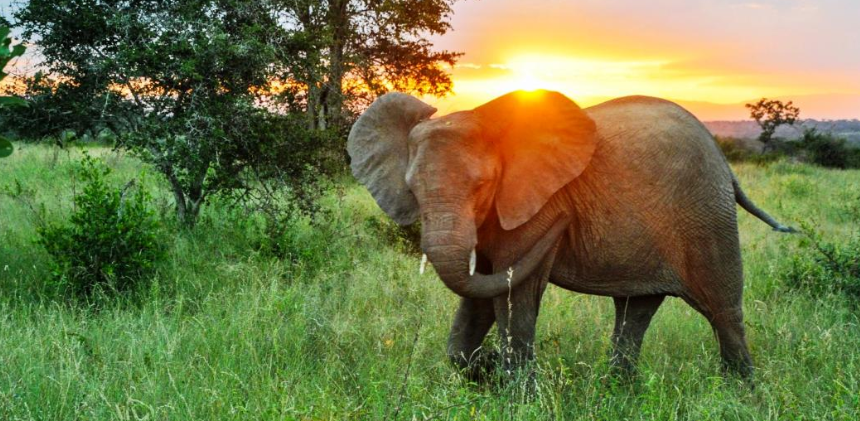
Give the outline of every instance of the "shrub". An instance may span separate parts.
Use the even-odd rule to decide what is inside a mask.
[[[156,262],[163,257],[164,251],[161,240],[159,223],[149,205],[151,197],[141,186],[135,187],[134,179],[121,188],[111,185],[107,178],[111,171],[102,161],[85,155],[77,171],[84,184],[82,191],[74,197],[74,210],[68,223],[57,224],[48,222],[42,223],[38,228],[38,243],[43,246],[52,257],[53,282],[60,292],[72,294],[79,297],[88,296],[97,291],[108,293],[128,291],[151,272]]]
[[[717,136],[715,136],[715,141],[728,161],[733,162],[741,162],[747,159],[751,152],[737,145],[736,139]]]
[[[391,245],[401,252],[416,255],[421,255],[421,223],[417,222],[407,226],[400,226],[388,217],[375,217],[369,218],[365,221],[365,227],[379,238],[383,239],[384,243]]]
[[[784,277],[787,286],[792,289],[801,289],[816,295],[826,295],[830,293],[842,293],[854,303],[860,304],[860,229],[856,229],[847,242],[840,244],[824,240],[818,232],[814,231],[809,224],[802,224],[804,235],[800,241],[800,253],[794,255],[788,270]],[[855,228],[860,222],[860,216],[854,214]]]
[[[848,146],[845,139],[839,138],[830,133],[823,133],[819,132],[814,128],[808,128],[803,131],[802,146],[807,153],[807,159],[811,162],[821,166],[827,167],[844,169],[849,168],[860,168],[860,150],[855,149]]]
[[[773,162],[784,156],[780,150],[772,150],[763,153],[752,150],[741,145],[742,139],[727,137],[715,136],[715,140],[726,158],[730,162],[749,162],[757,164],[765,164]]]

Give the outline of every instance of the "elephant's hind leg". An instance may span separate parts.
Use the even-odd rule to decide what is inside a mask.
[[[627,375],[635,373],[635,365],[640,351],[643,338],[653,316],[656,312],[664,299],[665,295],[652,295],[650,296],[624,297],[614,297],[615,311],[615,325],[612,337],[612,341],[614,348],[611,363],[614,368]]]
[[[724,370],[737,374],[744,378],[751,378],[753,373],[753,363],[746,342],[742,308],[740,303],[729,303],[722,300],[705,304],[687,298],[686,301],[709,321],[716,335],[719,345],[722,365]]]
[[[688,248],[688,256],[687,291],[684,295],[684,299],[707,319],[716,333],[719,344],[722,362],[724,369],[749,379],[753,372],[753,365],[746,342],[742,308],[743,292],[743,271],[737,236],[732,234],[731,242],[715,243],[701,242],[695,247]]]
[[[727,308],[718,313],[712,315],[709,320],[717,335],[723,368],[728,371],[739,375],[744,378],[751,378],[753,371],[753,365],[746,341],[742,310],[739,306],[734,308]]]
[[[481,348],[484,338],[495,321],[495,315],[492,299],[474,299],[462,298],[455,316],[448,342],[447,354],[451,362],[460,369],[464,371],[470,380],[478,381],[495,366],[496,359],[493,354]]]

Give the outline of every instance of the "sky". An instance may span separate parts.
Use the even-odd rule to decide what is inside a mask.
[[[860,118],[860,0],[459,0],[454,6],[453,31],[431,38],[437,48],[466,53],[452,71],[455,93],[444,99],[424,98],[445,113],[474,107],[512,90],[541,88],[561,91],[584,107],[625,95],[649,95],[678,101],[704,120],[748,118],[743,103],[763,97],[795,101],[805,118]],[[11,5],[23,0],[0,0],[0,13],[9,16]]]
[[[716,118],[720,109],[743,119],[743,102],[762,97],[794,99],[796,104],[808,103],[815,118],[860,118],[860,0],[464,0],[455,4],[451,32],[432,38],[437,48],[465,52],[458,65],[452,70],[455,94],[442,100],[429,99],[442,112],[471,108],[511,90],[543,88],[561,91],[585,107],[619,96],[641,94],[682,101]]]

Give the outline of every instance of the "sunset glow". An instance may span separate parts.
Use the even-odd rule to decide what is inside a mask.
[[[689,105],[703,119],[746,119],[743,102],[762,97],[793,98],[810,118],[860,118],[860,41],[860,30],[853,20],[860,15],[860,3],[846,0],[815,2],[803,0],[723,1],[703,1],[661,0],[659,8],[650,3],[617,0],[568,2],[555,0],[516,1],[495,0],[456,2],[453,31],[433,39],[438,47],[466,53],[452,70],[455,94],[443,99],[427,99],[443,112],[471,108],[512,90],[547,89],[561,91],[585,107],[624,95],[648,95],[672,99]]]

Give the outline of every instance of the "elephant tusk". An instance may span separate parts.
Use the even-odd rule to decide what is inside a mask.
[[[426,254],[422,254],[422,257],[419,269],[419,274],[422,275],[424,274],[427,262],[427,256]]]
[[[474,275],[476,267],[476,252],[474,248],[471,252],[469,266],[469,274],[470,276]]]

